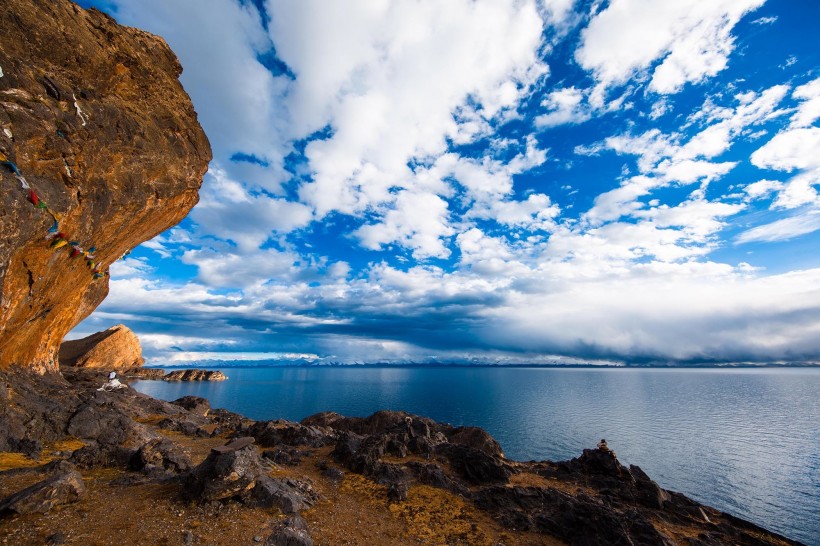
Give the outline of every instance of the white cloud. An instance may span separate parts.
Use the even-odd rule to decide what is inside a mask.
[[[449,226],[447,202],[436,195],[428,193],[416,193],[404,190],[398,193],[393,206],[384,214],[381,222],[363,226],[354,233],[364,247],[377,250],[388,244],[393,243],[413,249],[413,256],[417,259],[424,259],[432,257],[446,258],[451,253],[441,240],[453,234],[454,230]]]
[[[127,258],[113,262],[109,269],[110,275],[114,278],[138,277],[147,275],[154,271],[153,267],[149,265],[145,259]]]
[[[505,305],[488,312],[489,319],[481,334],[494,341],[534,351],[558,348],[565,354],[628,355],[663,361],[670,359],[718,359],[740,361],[751,359],[799,359],[818,354],[820,334],[816,311],[820,305],[820,273],[817,269],[767,277],[745,279],[725,270],[716,269],[714,273],[683,276],[641,275],[587,282],[578,281],[564,290],[510,295]],[[808,319],[797,324],[792,318],[799,314],[806,314]]]
[[[793,209],[805,205],[809,205],[813,204],[820,209],[820,196],[815,188],[816,185],[820,185],[820,169],[813,170],[804,172],[797,175],[788,180],[778,194],[771,207],[773,209]]]
[[[547,230],[553,225],[553,220],[560,212],[559,207],[551,202],[549,196],[542,194],[530,194],[525,200],[519,201],[510,200],[494,201],[482,209],[480,205],[472,208],[467,218],[481,218],[495,221],[500,224],[512,227],[523,227],[533,230]]]
[[[715,162],[711,160],[729,150],[735,139],[752,127],[783,115],[787,110],[777,108],[788,91],[788,86],[778,85],[769,88],[759,93],[751,92],[736,95],[734,99],[739,104],[734,108],[716,106],[711,100],[707,100],[699,111],[689,117],[689,126],[697,122],[707,123],[706,127],[692,135],[685,132],[666,134],[655,128],[638,135],[623,134],[607,138],[599,146],[624,154],[638,155],[637,165],[640,172],[656,177],[655,185],[660,187],[673,182],[687,184],[698,182],[707,184],[722,177],[736,166],[737,162]],[[576,154],[588,150],[576,148]],[[598,151],[593,146],[589,151]]]
[[[547,110],[547,113],[537,116],[534,121],[536,128],[547,128],[567,124],[578,124],[590,119],[591,115],[589,107],[583,104],[584,98],[584,93],[574,87],[570,87],[550,92],[542,102],[542,106]]]
[[[204,250],[187,250],[180,259],[184,263],[198,266],[200,280],[207,286],[216,287],[248,288],[255,284],[263,284],[272,279],[282,280],[292,278],[296,270],[294,265],[299,259],[297,255],[272,249],[258,250],[249,255],[240,255],[228,252],[220,252]]]
[[[778,134],[751,155],[751,163],[760,168],[766,168],[790,172],[796,169],[820,168],[820,128],[815,127],[788,130]]]
[[[796,88],[792,94],[794,98],[802,101],[798,108],[797,112],[791,117],[792,127],[808,127],[814,123],[820,116],[820,77],[810,82]]]
[[[211,169],[203,184],[200,203],[191,213],[192,220],[198,224],[198,233],[234,242],[245,253],[253,252],[269,239],[274,232],[286,233],[308,225],[313,218],[311,209],[303,204],[265,195],[253,195],[247,192],[241,184],[227,177],[225,172],[217,167]]]
[[[752,228],[743,232],[736,238],[736,242],[740,244],[754,242],[768,242],[783,241],[820,230],[820,210],[815,209],[804,213],[785,218],[766,224]]]
[[[612,0],[607,7],[596,15],[582,34],[582,44],[576,52],[576,59],[582,67],[593,72],[603,88],[624,83],[628,80],[647,71],[655,62],[662,60],[652,73],[649,89],[662,94],[675,93],[687,82],[696,83],[715,75],[726,67],[729,55],[734,47],[733,28],[743,15],[763,4],[765,0],[716,0],[708,2],[693,0],[670,2],[659,2],[652,0]]]
[[[751,21],[752,24],[761,25],[768,25],[772,24],[778,20],[778,16],[767,16],[765,17],[761,17]]]
[[[584,214],[584,219],[594,225],[600,225],[605,222],[612,221],[631,214],[645,206],[636,199],[649,194],[651,189],[659,185],[658,180],[643,176],[637,176],[624,182],[620,187],[598,195],[594,201],[594,206]]]
[[[394,201],[389,188],[416,190],[414,176],[406,164],[413,158],[438,157],[447,151],[446,138],[462,141],[465,130],[471,139],[486,126],[479,122],[506,115],[548,70],[538,59],[543,23],[533,2],[480,3],[458,0],[444,4],[434,1],[414,2],[325,4],[268,2],[272,18],[271,33],[279,55],[298,77],[287,99],[298,125],[293,131],[304,136],[329,125],[334,130],[331,137],[311,142],[306,149],[314,180],[302,188],[300,196],[315,208],[320,217],[334,210],[353,215]]]
[[[761,180],[748,185],[744,188],[744,192],[748,195],[750,199],[759,199],[768,197],[774,192],[778,192],[784,188],[784,183],[780,181],[766,180]]]

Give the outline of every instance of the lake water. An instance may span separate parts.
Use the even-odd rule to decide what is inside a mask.
[[[382,409],[401,410],[457,425],[484,427],[500,442],[508,457],[518,460],[567,460],[605,438],[624,464],[637,464],[666,489],[682,492],[695,499],[811,545],[820,545],[820,369],[799,368],[731,369],[635,369],[452,367],[307,367],[231,368],[221,368],[230,378],[225,382],[175,383],[142,380],[133,384],[137,390],[169,401],[188,394],[209,398],[213,407],[223,407],[258,420],[284,418],[295,421],[324,410],[351,416],[365,416]]]

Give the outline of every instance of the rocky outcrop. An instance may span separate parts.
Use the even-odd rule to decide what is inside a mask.
[[[61,366],[70,366],[86,368],[101,368],[107,370],[128,370],[141,367],[144,362],[142,351],[138,338],[131,330],[124,325],[120,324],[103,331],[81,339],[63,342],[60,347],[59,354],[59,361]]]
[[[169,381],[222,381],[229,378],[223,373],[219,371],[204,370],[198,369],[189,369],[187,370],[177,370],[167,373],[162,379]]]
[[[0,369],[13,365],[31,366],[40,373],[58,370],[57,352],[64,335],[99,305],[108,292],[107,267],[127,251],[179,222],[198,200],[198,190],[212,154],[187,94],[178,82],[181,66],[163,39],[137,29],[123,27],[101,12],[84,10],[68,0],[5,0],[0,7],[0,65],[3,75],[0,79],[0,170],[0,209]],[[44,239],[53,226],[56,230],[51,241]]]

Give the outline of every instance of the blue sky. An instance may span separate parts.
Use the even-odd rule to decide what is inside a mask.
[[[229,360],[344,362],[659,363],[726,362],[820,362],[820,61],[815,34],[820,3],[795,0],[687,0],[391,1],[85,0],[125,23],[163,36],[181,59],[182,78],[215,151],[197,206],[179,226],[146,243],[111,268],[111,293],[101,307],[71,334],[75,338],[123,321],[139,335],[150,364]]]

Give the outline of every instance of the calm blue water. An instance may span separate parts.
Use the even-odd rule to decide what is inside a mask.
[[[820,369],[611,369],[499,368],[316,368],[221,368],[230,377],[226,382],[176,383],[143,380],[132,385],[140,391],[169,401],[188,394],[208,397],[213,407],[223,407],[258,420],[284,418],[297,421],[320,411],[334,411],[347,416],[365,416],[381,409],[403,410],[453,424],[484,427],[500,442],[509,458],[520,460],[567,460],[604,437],[624,464],[637,464],[663,486],[806,543],[820,545]]]

